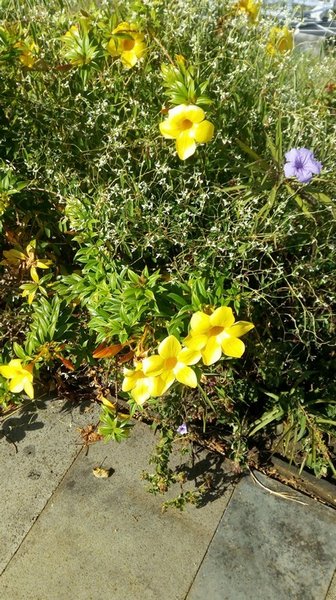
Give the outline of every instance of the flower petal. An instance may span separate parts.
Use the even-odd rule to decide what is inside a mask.
[[[306,165],[313,157],[313,152],[310,150],[306,148],[298,148],[297,151],[298,158],[303,165]]]
[[[292,162],[294,163],[298,157],[299,153],[298,155],[299,149],[297,148],[293,148],[284,154],[287,161],[288,162]]]
[[[285,155],[286,161],[291,162],[295,162],[298,156],[298,149],[294,148],[289,151],[285,153]]]
[[[204,113],[203,109],[195,105],[186,105],[185,107],[184,114],[184,118],[189,120],[193,123],[199,123],[203,121],[205,117],[205,113]]]
[[[23,368],[20,359],[12,359],[9,363],[9,365],[10,367]]]
[[[222,342],[222,349],[224,354],[231,357],[240,358],[243,354],[245,350],[245,344],[239,339],[235,337],[226,337]]]
[[[254,324],[250,322],[241,321],[237,321],[233,326],[226,329],[226,333],[230,336],[234,337],[239,338],[245,334],[249,331],[254,328]]]
[[[230,327],[234,324],[235,319],[234,318],[233,312],[231,308],[226,306],[222,306],[217,309],[211,314],[210,318],[210,322],[212,327],[217,327],[217,326],[225,328]]]
[[[200,123],[195,124],[192,129],[192,133],[194,138],[196,142],[200,143],[204,143],[209,142],[212,138],[214,134],[214,125],[209,121],[205,120]]]
[[[125,68],[129,69],[133,67],[138,62],[138,58],[136,53],[133,49],[129,51],[123,51],[121,54],[121,61]]]
[[[122,384],[122,391],[124,392],[128,392],[132,390],[135,385],[135,381],[133,377],[124,377]]]
[[[297,169],[296,172],[296,176],[299,182],[300,181],[302,183],[306,183],[310,182],[312,178],[312,174],[310,170],[311,169],[307,169],[303,168],[301,169]]]
[[[131,395],[137,404],[142,405],[151,397],[151,393],[153,385],[151,379],[152,378],[143,378],[138,381],[131,393]]]
[[[133,38],[135,42],[134,48],[133,49],[136,54],[137,58],[139,59],[145,56],[147,49],[146,45],[144,41],[144,35],[142,34],[135,34],[137,33],[133,34]]]
[[[16,370],[12,366],[8,365],[1,365],[0,368],[0,373],[4,378],[9,379],[15,376]]]
[[[186,115],[187,104],[181,104],[174,107],[168,111],[168,119],[172,119],[176,122],[180,122],[182,120],[187,118]]]
[[[164,360],[160,357],[162,356],[155,355],[152,356],[144,359],[143,362],[143,370],[144,374],[150,376],[154,377],[160,375],[163,369],[164,364]]]
[[[311,159],[309,163],[309,167],[312,173],[315,174],[320,174],[321,171],[323,167],[322,163],[314,159]]]
[[[213,364],[218,361],[221,357],[222,351],[221,345],[217,341],[215,337],[211,337],[208,342],[206,346],[202,352],[202,356],[204,364],[208,366]]]
[[[34,397],[34,389],[32,384],[30,381],[26,381],[24,385],[24,390],[28,396],[29,398],[33,399]]]
[[[153,383],[152,396],[155,397],[162,396],[169,388],[174,382],[175,381],[175,377],[171,371],[170,373],[154,378],[153,379]]]
[[[131,372],[130,370],[130,374],[125,376],[122,385],[122,391],[127,392],[128,392],[134,388],[138,380],[144,377],[144,373],[143,372],[138,370],[139,371],[135,371]]]
[[[178,362],[184,363],[186,365],[193,365],[197,363],[201,358],[201,354],[199,350],[194,350],[187,347],[188,348],[184,348],[178,353],[177,358]]]
[[[129,31],[134,30],[134,25],[127,22],[122,22],[111,32],[114,34],[120,32],[125,32],[125,33]]]
[[[193,138],[190,133],[190,130],[180,132],[178,136],[176,142],[176,148],[178,156],[181,160],[185,160],[194,154],[196,148],[196,144]]]
[[[177,433],[181,435],[184,435],[188,433],[187,423],[182,423],[176,430]]]
[[[185,346],[191,350],[196,351],[198,351],[205,347],[208,340],[208,336],[204,334],[194,334],[192,331],[191,334],[187,336],[184,340],[184,342]]]
[[[158,351],[159,354],[162,359],[168,359],[172,357],[176,357],[181,349],[181,345],[175,336],[171,335],[167,337],[159,344]]]
[[[8,389],[13,393],[18,393],[22,391],[24,387],[25,382],[25,378],[21,375],[17,375],[19,376],[13,378],[10,383]]]
[[[205,314],[204,312],[198,311],[193,314],[190,322],[190,326],[192,335],[195,333],[200,334],[204,334],[210,329],[211,325],[210,319],[209,315]]]
[[[179,136],[180,132],[180,130],[176,125],[176,123],[175,123],[168,118],[164,121],[159,124],[160,131],[162,136],[168,139],[175,139]]]
[[[121,53],[121,51],[116,39],[115,38],[111,38],[108,43],[106,47],[106,49],[111,56],[116,57],[120,55]]]
[[[181,362],[181,366],[177,365],[177,366],[174,370],[176,378],[179,382],[189,387],[196,388],[197,386],[197,378],[195,372],[190,367],[186,366],[184,366]]]
[[[284,166],[284,173],[286,178],[295,177],[296,177],[297,171],[297,170],[294,164],[292,163],[286,163]]]

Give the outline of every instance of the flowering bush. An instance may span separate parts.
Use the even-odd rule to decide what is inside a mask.
[[[291,30],[263,18],[261,3],[212,0],[154,0],[98,3],[85,11],[60,10],[57,3],[32,2],[25,10],[10,0],[5,0],[0,29],[1,112],[0,213],[3,234],[0,288],[2,307],[0,389],[3,412],[9,411],[34,389],[37,395],[54,374],[58,387],[86,377],[92,397],[103,404],[100,431],[108,439],[120,440],[130,434],[130,416],[147,416],[155,420],[168,448],[179,435],[191,440],[216,424],[217,438],[238,463],[246,461],[250,444],[263,444],[265,430],[272,439],[280,422],[284,430],[274,449],[323,475],[333,468],[327,436],[335,431],[333,327],[335,204],[335,111],[332,97],[336,59],[331,49],[324,58],[296,51]]]

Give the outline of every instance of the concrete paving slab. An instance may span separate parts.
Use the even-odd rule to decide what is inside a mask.
[[[65,406],[65,400],[49,400],[45,402],[40,401],[30,404],[28,408],[10,417],[4,422],[0,431],[0,488],[1,508],[0,531],[0,574],[19,546],[81,448],[78,428],[97,420],[97,409],[92,407],[89,412],[82,412],[84,407]]]
[[[250,476],[246,476],[238,484],[188,595],[186,600],[248,600],[324,600],[336,565],[336,514],[334,510],[318,503],[300,494],[294,495],[308,505],[302,505],[271,495],[254,482]],[[288,488],[259,474],[258,477],[263,484],[276,491],[288,493]]]
[[[182,513],[173,508],[162,514],[162,497],[149,494],[139,476],[143,469],[148,469],[148,458],[153,442],[153,434],[146,425],[138,423],[130,439],[122,444],[110,443],[91,446],[87,457],[83,451],[75,461],[1,577],[0,584],[0,599],[5,600],[92,600],[98,598],[117,600],[183,600],[193,580],[232,492],[225,470],[211,455],[210,466],[219,484],[219,472],[223,473],[221,493],[210,494],[208,503],[202,508],[189,507]],[[91,470],[100,464],[115,471],[109,479],[96,479]],[[209,465],[203,452],[195,469],[199,473]]]

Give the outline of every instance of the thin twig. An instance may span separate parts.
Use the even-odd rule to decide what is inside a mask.
[[[250,473],[250,474],[254,481],[256,483],[266,491],[273,495],[280,497],[287,500],[295,502],[299,504],[307,506],[308,504],[304,502],[299,500],[288,493],[286,492],[283,493],[274,491],[270,489],[266,486],[261,483],[254,474],[249,466],[248,465],[248,469]]]
[[[161,49],[168,59],[170,63],[175,67],[174,62],[166,49],[162,44],[159,39],[154,36],[153,35],[153,39],[156,43]]]

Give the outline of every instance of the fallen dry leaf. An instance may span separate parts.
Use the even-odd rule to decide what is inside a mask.
[[[93,468],[93,475],[98,478],[106,478],[110,477],[112,473],[112,469],[107,469],[98,466]]]
[[[87,427],[79,429],[80,434],[85,445],[86,446],[97,442],[103,439],[103,436],[99,434],[96,430],[97,429],[97,425],[93,425],[91,424],[87,426]]]

